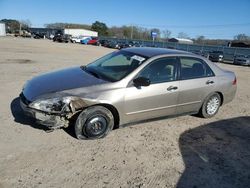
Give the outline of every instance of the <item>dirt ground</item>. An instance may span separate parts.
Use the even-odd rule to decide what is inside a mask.
[[[0,187],[110,187],[249,187],[250,181],[250,67],[245,67],[222,64],[218,66],[234,71],[238,79],[238,88],[237,95],[234,101],[222,107],[217,115],[210,119],[204,119],[192,116],[186,116],[143,123],[114,130],[104,139],[88,141],[77,140],[70,129],[62,129],[47,133],[39,126],[31,122],[22,115],[18,101],[18,96],[25,82],[34,76],[49,71],[85,64],[113,50],[103,47],[55,43],[47,40],[25,39],[4,37],[0,39]]]

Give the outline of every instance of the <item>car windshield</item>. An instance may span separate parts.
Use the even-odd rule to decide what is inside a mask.
[[[147,58],[130,52],[124,51],[117,51],[103,57],[84,67],[84,70],[98,78],[113,82],[118,81],[122,79],[129,74],[147,60]]]

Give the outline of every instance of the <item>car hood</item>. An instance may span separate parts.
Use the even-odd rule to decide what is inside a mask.
[[[107,81],[102,80],[95,77],[86,72],[79,67],[74,67],[76,68],[71,68],[58,71],[45,74],[35,77],[26,83],[23,89],[23,94],[26,98],[27,100],[31,101],[31,102],[35,100],[40,96],[52,93],[60,92],[61,91],[74,89],[84,87],[92,86],[107,83]]]

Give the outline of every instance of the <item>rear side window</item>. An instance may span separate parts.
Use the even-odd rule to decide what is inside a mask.
[[[214,76],[214,74],[211,69],[205,62],[200,59],[194,58],[185,57],[181,57],[180,59],[181,67],[181,71],[180,76],[182,80],[189,79],[200,78],[205,77]]]
[[[161,58],[154,61],[144,68],[139,75],[139,77],[143,77],[148,78],[151,82],[152,83],[150,84],[167,82],[176,80],[177,72],[177,63],[176,58]]]

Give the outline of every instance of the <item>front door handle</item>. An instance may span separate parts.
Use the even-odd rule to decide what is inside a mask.
[[[179,88],[176,86],[169,86],[167,89],[168,91],[177,90]]]
[[[214,81],[210,80],[209,79],[206,83],[207,85],[211,84],[214,84]]]

